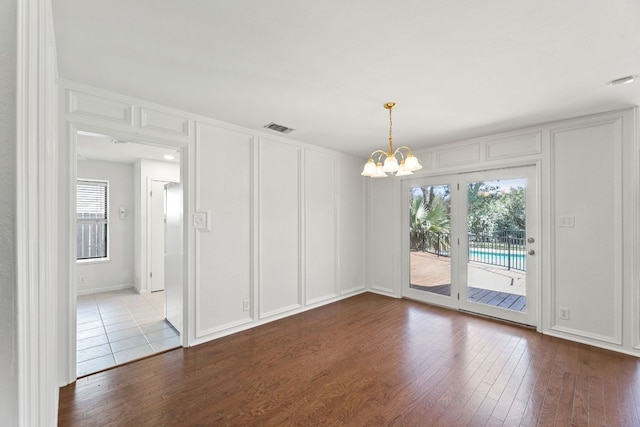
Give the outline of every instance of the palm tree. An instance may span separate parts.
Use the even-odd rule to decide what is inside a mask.
[[[410,218],[410,241],[412,249],[433,252],[440,254],[449,252],[450,244],[449,234],[450,230],[450,218],[447,203],[443,197],[434,194],[433,190],[422,188],[422,195],[414,195],[411,201]],[[427,193],[429,196],[429,205],[426,204],[424,198]]]
[[[411,201],[410,214],[410,248],[416,250],[422,250],[422,245],[424,233],[424,220],[427,212],[423,196],[414,196]]]

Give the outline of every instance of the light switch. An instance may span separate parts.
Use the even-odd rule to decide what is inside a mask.
[[[565,215],[561,215],[557,217],[557,227],[570,228],[576,227],[575,226],[575,217],[573,216]]]
[[[208,228],[208,214],[205,212],[195,212],[193,215],[193,226],[198,229],[203,230],[207,230]]]

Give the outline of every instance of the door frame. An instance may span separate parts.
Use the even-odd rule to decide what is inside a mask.
[[[65,176],[61,176],[61,182],[67,181],[60,189],[67,192],[61,195],[62,202],[61,211],[68,222],[66,232],[60,230],[61,234],[68,234],[60,239],[61,247],[66,247],[60,260],[61,264],[65,263],[68,274],[68,283],[65,287],[67,292],[66,299],[66,312],[59,316],[63,320],[63,328],[67,335],[59,342],[66,343],[66,353],[60,364],[66,372],[61,374],[60,381],[65,384],[69,384],[77,380],[76,367],[77,361],[76,357],[77,343],[76,339],[77,321],[77,286],[75,281],[76,273],[76,219],[74,214],[76,206],[76,196],[75,191],[77,179],[77,139],[78,131],[83,131],[101,134],[139,144],[151,145],[180,151],[180,179],[183,185],[184,194],[182,207],[184,218],[188,215],[191,199],[189,180],[192,161],[191,156],[192,148],[189,143],[172,141],[145,135],[141,136],[134,133],[94,124],[65,120],[63,116],[62,121],[60,141],[66,144],[67,154],[66,161],[70,172]],[[182,265],[183,297],[182,304],[183,332],[180,336],[180,343],[182,347],[188,346],[189,319],[188,278],[190,257],[187,221],[183,225],[183,255]]]
[[[527,295],[531,294],[534,300],[534,307],[527,313],[531,315],[524,324],[535,327],[540,332],[542,327],[542,262],[541,249],[545,247],[541,239],[542,231],[542,216],[541,195],[542,181],[540,160],[537,161],[478,170],[469,170],[417,177],[404,178],[401,183],[401,263],[402,267],[401,278],[401,297],[461,311],[468,311],[468,306],[463,306],[454,295],[462,287],[460,270],[467,267],[467,263],[462,263],[460,259],[465,258],[462,245],[466,251],[467,244],[461,245],[454,255],[452,250],[451,293],[450,297],[409,289],[410,275],[409,208],[409,188],[421,185],[438,185],[447,184],[451,186],[464,183],[464,176],[486,172],[498,172],[503,170],[531,168],[531,174],[536,187],[535,194],[531,198],[527,197],[527,203],[533,202],[534,217],[532,220],[536,230],[536,242],[533,248],[536,252],[536,261],[532,271],[535,281],[532,292],[527,289]],[[466,199],[463,204],[465,212],[461,206],[456,207],[452,206],[451,219],[452,224],[462,221],[466,222]],[[464,239],[466,230],[466,226],[452,228],[451,240]],[[477,313],[477,314],[497,317],[487,313]],[[466,299],[466,290],[464,295]]]

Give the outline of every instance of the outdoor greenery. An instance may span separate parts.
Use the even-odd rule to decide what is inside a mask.
[[[468,232],[473,235],[481,234],[486,235],[506,234],[512,232],[525,230],[525,187],[512,187],[508,190],[484,182],[468,183]]]
[[[502,244],[505,237],[509,236],[514,237],[522,235],[525,229],[525,188],[513,186],[509,188],[501,187],[488,182],[469,183],[467,188],[468,206],[468,231],[473,240],[491,239],[494,244]],[[410,202],[410,244],[412,250],[426,251],[443,255],[448,255],[450,251],[450,216],[451,209],[450,190],[447,185],[412,188]]]
[[[410,244],[412,250],[426,251],[444,255],[448,255],[450,251],[450,190],[448,186],[431,186],[427,187],[422,187],[411,193],[410,222]]]

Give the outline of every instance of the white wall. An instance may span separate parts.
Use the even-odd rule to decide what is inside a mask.
[[[17,371],[17,351],[16,272],[14,255],[16,242],[15,227],[16,197],[15,189],[16,177],[16,53],[17,38],[16,19],[16,0],[8,0],[0,3],[0,94],[0,167],[0,241],[0,292],[0,363],[0,414],[2,414],[2,423],[8,425],[18,425],[17,392],[18,386]]]
[[[250,309],[245,311],[243,303],[252,299],[253,288],[252,213],[252,200],[253,140],[251,134],[222,130],[210,125],[198,123],[197,127],[199,138],[196,144],[196,211],[210,213],[209,222],[210,231],[198,231],[196,237],[195,317],[195,338],[202,338],[229,328],[252,322],[253,315]],[[233,153],[233,161],[217,163],[219,153]]]
[[[78,169],[77,175],[79,179],[105,180],[109,182],[109,223],[108,246],[109,257],[108,261],[98,261],[78,262],[76,266],[76,289],[78,295],[91,293],[102,292],[133,287],[134,269],[134,218],[139,213],[134,210],[134,185],[133,164],[107,161],[91,160],[79,160],[77,165]],[[121,219],[119,213],[119,207],[125,207],[127,211],[126,217]]]
[[[365,291],[364,278],[364,182],[360,174],[360,159],[270,134],[237,126],[63,80],[61,84],[61,142],[69,144],[69,132],[80,129],[99,132],[134,142],[145,141],[182,149],[183,170],[171,176],[160,174],[152,162],[141,161],[133,166],[133,175],[140,184],[134,188],[135,211],[146,211],[146,180],[150,178],[169,181],[182,181],[184,187],[185,249],[185,345],[194,345]],[[134,283],[141,292],[146,291],[146,222],[143,214],[135,226],[134,248]],[[208,216],[208,227],[195,226],[193,218],[196,213]],[[228,162],[220,162],[220,153],[232,153]],[[62,184],[61,194],[69,190]]]
[[[542,333],[640,356],[637,243],[638,239],[638,171],[639,147],[636,129],[638,110],[634,108],[581,118],[435,147],[415,153],[425,168],[411,177],[433,176],[522,165],[538,164],[538,176],[540,180],[541,231],[538,237],[538,259],[541,266],[538,299],[541,305],[538,326]],[[403,273],[396,269],[401,265],[408,265],[408,261],[398,262],[398,254],[407,254],[401,243],[400,190],[402,179],[368,180],[368,234],[367,285],[372,291],[400,298]],[[575,227],[569,228],[560,226],[561,215],[575,218]],[[559,319],[559,308],[570,308],[570,320]]]
[[[150,190],[148,187],[149,180],[155,180],[169,182],[180,182],[180,168],[179,164],[145,159],[140,159],[133,165],[133,181],[134,219],[134,239],[133,244],[135,249],[133,259],[134,266],[133,277],[133,283],[136,290],[140,293],[149,293],[148,278],[148,257],[147,242],[148,228],[147,213],[148,195]]]

